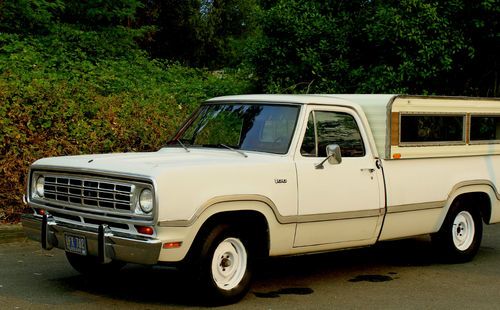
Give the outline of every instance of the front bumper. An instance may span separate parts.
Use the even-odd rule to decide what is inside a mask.
[[[60,222],[56,222],[49,214],[42,217],[31,214],[22,216],[22,222],[23,228],[28,238],[41,242],[43,248],[49,250],[54,247],[65,250],[65,234],[78,235],[86,238],[87,246],[87,251],[88,255],[99,257],[101,263],[106,263],[112,260],[142,264],[157,264],[162,244],[161,240],[142,237],[129,234],[112,232],[107,225],[101,225],[97,228]]]

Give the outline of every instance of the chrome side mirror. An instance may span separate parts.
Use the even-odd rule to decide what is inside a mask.
[[[333,165],[340,164],[342,161],[340,146],[337,144],[331,144],[326,146],[326,150],[328,161],[329,163]]]
[[[328,162],[332,165],[336,165],[341,163],[342,161],[340,146],[337,144],[330,144],[326,146],[326,151],[327,157],[320,163],[315,165],[316,170],[317,169],[322,169],[324,168],[324,164],[328,159]]]

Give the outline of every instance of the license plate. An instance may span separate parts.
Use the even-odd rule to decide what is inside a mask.
[[[83,255],[87,255],[87,251],[86,238],[82,236],[66,235],[65,236],[65,250],[69,252],[78,254]]]

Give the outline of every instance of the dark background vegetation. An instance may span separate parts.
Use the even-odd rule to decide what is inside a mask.
[[[500,42],[500,0],[401,1],[355,0],[347,1],[285,0],[0,0],[0,221],[14,222],[24,210],[21,201],[28,165],[40,157],[88,153],[156,150],[169,139],[180,122],[206,98],[220,95],[250,93],[390,93],[456,95],[498,97],[500,93],[499,68]]]

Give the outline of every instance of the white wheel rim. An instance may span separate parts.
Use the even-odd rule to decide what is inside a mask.
[[[211,266],[213,279],[218,287],[224,290],[230,290],[236,287],[242,280],[247,268],[247,252],[242,242],[236,238],[227,238],[220,243],[215,250],[212,260]]]
[[[453,223],[452,233],[453,235],[453,241],[456,248],[461,251],[465,251],[470,247],[473,242],[475,231],[474,221],[472,216],[469,212],[465,211],[461,211],[461,212],[457,214]]]

